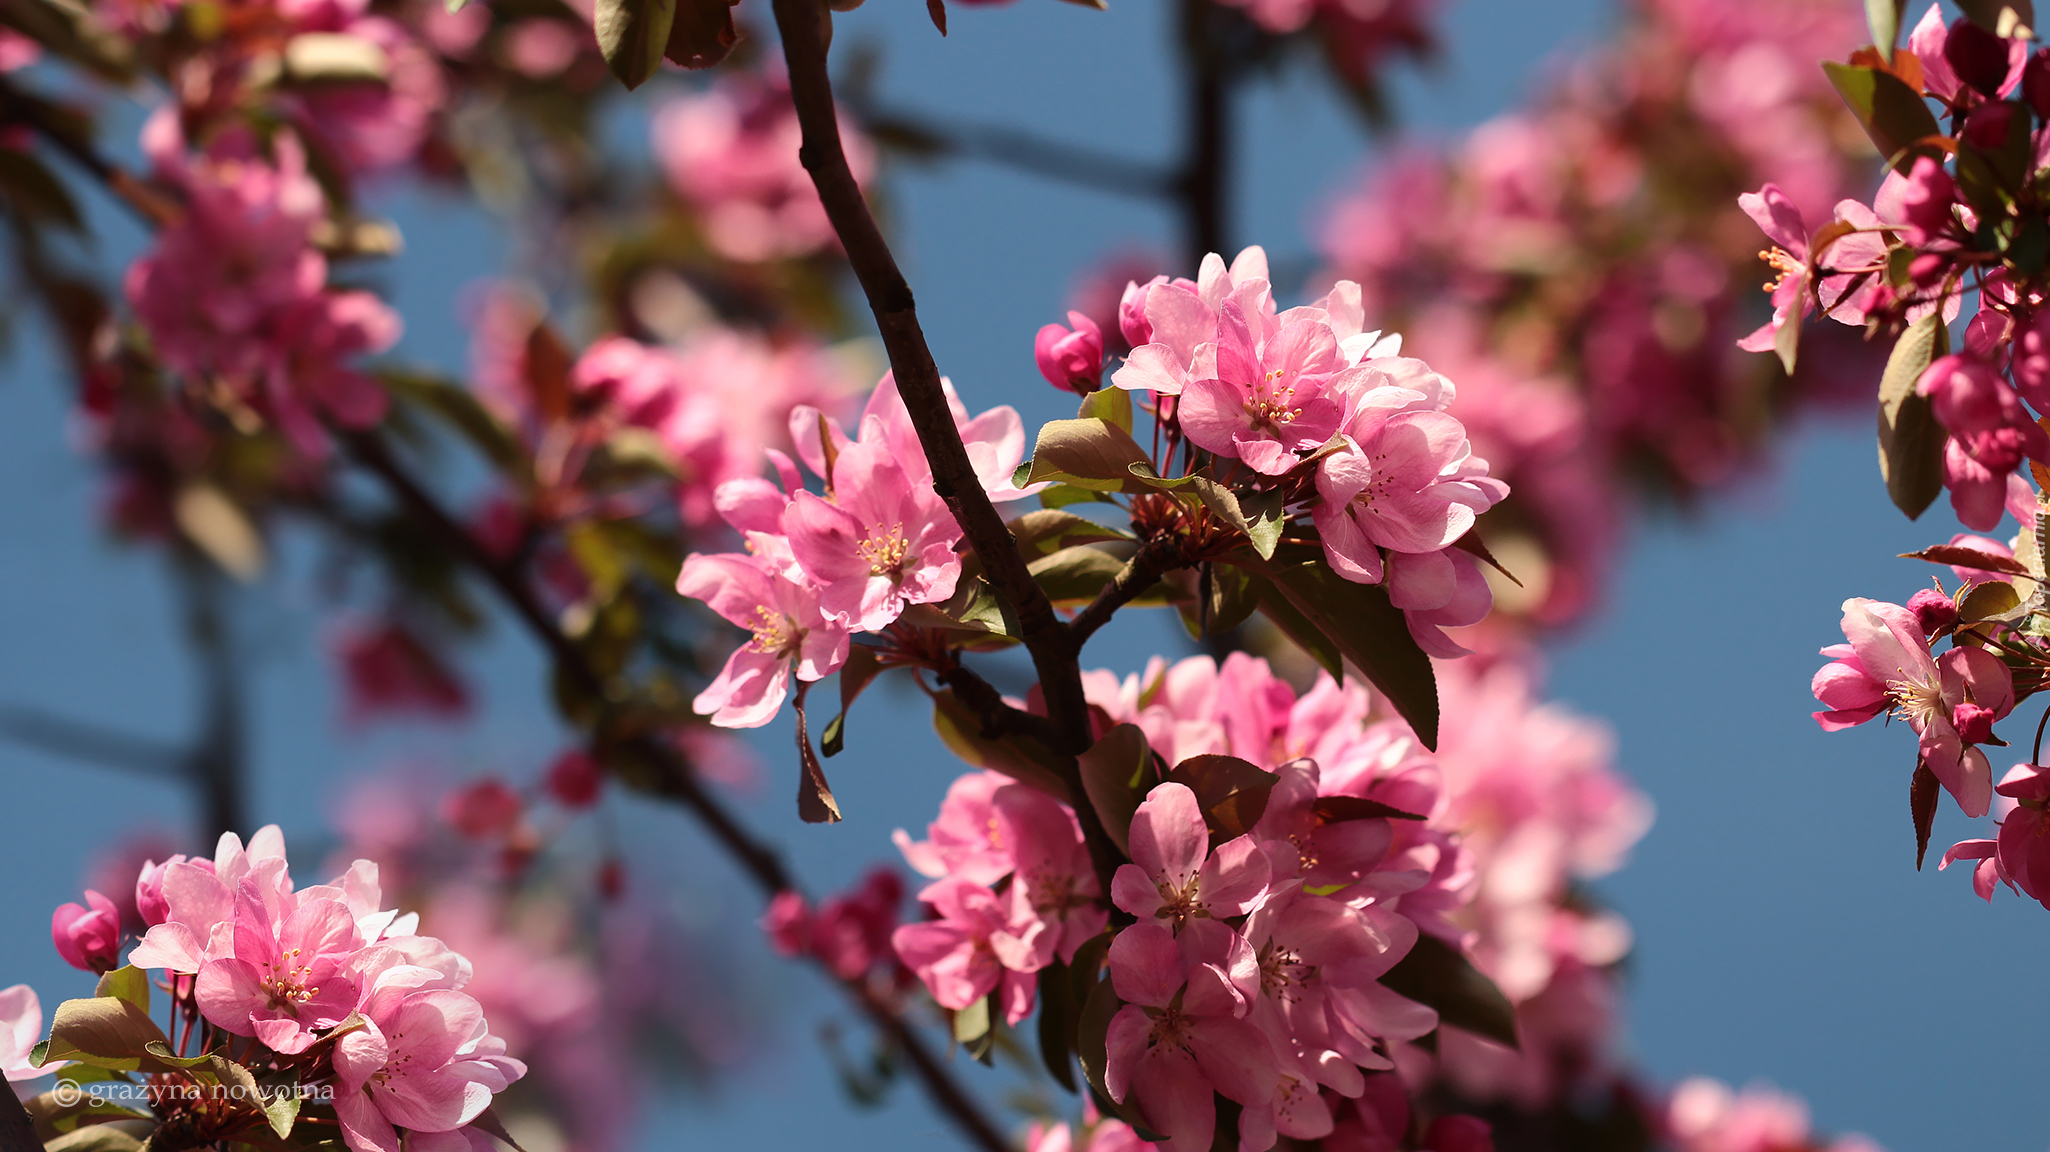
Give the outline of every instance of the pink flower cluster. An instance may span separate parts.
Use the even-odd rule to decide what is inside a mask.
[[[231,833],[223,836],[212,859],[177,857],[145,864],[135,883],[135,903],[148,929],[128,958],[136,968],[165,970],[211,1026],[226,1035],[246,1037],[283,1057],[298,1056],[330,1037],[335,1108],[344,1140],[354,1152],[399,1152],[402,1128],[409,1147],[468,1152],[472,1143],[465,1129],[525,1068],[490,1031],[478,1001],[463,990],[472,978],[471,962],[438,939],[416,935],[417,916],[383,908],[377,866],[361,859],[329,884],[298,889],[289,874],[282,835],[271,825],[245,844]],[[104,923],[114,906],[95,892],[84,916],[61,908],[52,926],[60,952],[80,967],[111,968],[119,933]]]
[[[898,911],[903,895],[903,884],[896,871],[878,866],[851,890],[829,899],[815,909],[798,893],[785,891],[773,898],[762,920],[763,929],[778,952],[788,957],[809,956],[818,959],[830,972],[844,980],[858,980],[867,976],[878,964],[887,963],[900,975],[891,941],[898,924]]]
[[[1436,1065],[1407,1042],[1436,1028],[1436,1014],[1377,983],[1424,931],[1463,947],[1517,999],[1540,1007],[1519,1016],[1526,1038],[1549,1052],[1605,1042],[1610,995],[1605,969],[1628,949],[1628,932],[1614,916],[1567,908],[1569,880],[1612,870],[1649,821],[1649,807],[1610,768],[1608,736],[1587,722],[1535,703],[1530,672],[1513,664],[1445,664],[1446,746],[1427,754],[1400,720],[1381,719],[1367,690],[1322,676],[1300,697],[1260,659],[1235,653],[1220,665],[1204,657],[1151,664],[1141,676],[1084,673],[1088,697],[1110,723],[1135,723],[1168,766],[1202,756],[1235,756],[1276,775],[1263,815],[1246,835],[1221,840],[1208,831],[1193,792],[1178,781],[1152,785],[1129,829],[1130,861],[1115,874],[1109,901],[1139,921],[1115,935],[1107,959],[1123,1008],[1111,1024],[1106,1088],[1182,1149],[1209,1141],[1213,1091],[1240,1104],[1245,1143],[1259,1149],[1278,1134],[1309,1140],[1383,1121],[1363,1100],[1377,1073],[1396,1070],[1419,1091]],[[1014,1021],[1031,1009],[1035,972],[1103,927],[1105,910],[1079,831],[1064,804],[988,771],[956,780],[923,842],[895,835],[910,865],[934,881],[921,895],[933,919],[897,930],[897,951],[942,1005],[959,1010],[992,993]],[[1520,1067],[1515,1052],[1450,1030],[1437,1043],[1446,1074],[1479,1096],[1556,1092],[1539,1057]],[[1336,798],[1370,800],[1419,819],[1333,819]],[[1571,999],[1573,1010],[1546,1014],[1544,1004]]]
[[[1675,1087],[1666,1105],[1662,1126],[1675,1152],[1879,1152],[1878,1146],[1863,1136],[1850,1135],[1828,1140],[1813,1135],[1806,1106],[1798,1099],[1756,1084],[1734,1093],[1726,1085],[1704,1077],[1692,1077]]]
[[[184,217],[160,231],[152,248],[128,269],[125,290],[164,362],[201,394],[227,393],[242,414],[270,421],[300,453],[318,459],[329,450],[325,421],[347,428],[366,428],[382,418],[388,401],[380,384],[353,366],[357,356],[389,350],[400,334],[398,315],[368,292],[329,290],[326,259],[312,246],[315,227],[325,219],[325,199],[307,169],[304,153],[289,133],[273,138],[268,158],[247,130],[228,130],[197,154],[187,152],[176,115],[168,108],[153,116],[144,130],[144,146],[160,176],[182,189],[187,201]]]
[[[1839,101],[1812,61],[1854,47],[1862,25],[1855,8],[1826,0],[1744,0],[1707,6],[1690,0],[1636,0],[1624,6],[1625,31],[1602,49],[1566,63],[1533,107],[1487,122],[1450,150],[1412,146],[1374,167],[1370,179],[1335,203],[1322,232],[1330,275],[1358,280],[1368,312],[1406,333],[1411,351],[1460,381],[1459,416],[1480,453],[1517,494],[1487,519],[1484,535],[1528,588],[1504,606],[1549,624],[1585,611],[1598,591],[1622,510],[1611,489],[1647,485],[1686,494],[1732,478],[1768,422],[1766,367],[1729,354],[1758,265],[1733,202],[1736,193],[1774,179],[1808,210],[1824,210],[1865,178],[1866,150],[1851,143]],[[1868,396],[1857,341],[1843,338],[1769,393],[1806,403]]]
[[[942,602],[953,596],[962,570],[959,527],[932,487],[930,469],[892,377],[885,376],[869,400],[852,439],[834,419],[807,405],[790,414],[790,430],[801,460],[824,484],[823,496],[804,489],[797,465],[780,451],[767,451],[781,483],[757,477],[728,480],[713,495],[719,514],[746,539],[746,553],[691,554],[678,577],[678,593],[706,602],[716,613],[753,634],[695,701],[695,709],[721,727],[757,727],[772,720],[787,693],[793,664],[798,681],[813,682],[837,670],[846,659],[852,634],[886,629],[914,605]],[[1000,502],[1024,496],[1011,479],[1024,454],[1024,430],[1015,410],[999,406],[972,418],[946,384],[955,422],[989,497]]]
[[[1273,299],[1265,253],[1253,246],[1228,266],[1216,253],[1205,258],[1196,281],[1162,277],[1128,287],[1120,307],[1120,325],[1133,350],[1112,378],[1113,385],[1155,393],[1191,443],[1260,477],[1281,477],[1303,467],[1314,467],[1314,519],[1331,569],[1350,581],[1386,585],[1393,604],[1406,611],[1413,636],[1433,656],[1466,654],[1442,629],[1479,622],[1493,602],[1475,557],[1455,546],[1482,513],[1507,495],[1508,486],[1488,475],[1488,462],[1474,455],[1462,422],[1445,410],[1455,402],[1455,385],[1422,361],[1401,356],[1401,338],[1366,329],[1359,285],[1342,281],[1317,303],[1281,312]]]
[[[755,262],[806,256],[838,247],[836,237],[810,178],[799,162],[800,129],[783,70],[776,66],[755,74],[727,73],[704,91],[675,100],[656,113],[653,129],[654,149],[674,192],[698,211],[705,240],[714,251],[732,261]],[[840,113],[842,145],[857,181],[867,184],[876,166],[872,147],[843,108]]]
[[[1439,0],[1217,0],[1227,6],[1243,9],[1263,30],[1283,35],[1312,27],[1328,44],[1328,57],[1342,78],[1356,84],[1374,84],[1376,68],[1398,51],[1422,57],[1436,48],[1430,25]]]

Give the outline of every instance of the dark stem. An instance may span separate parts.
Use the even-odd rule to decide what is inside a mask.
[[[1176,183],[1182,205],[1186,268],[1194,270],[1208,253],[1227,253],[1228,183],[1230,168],[1230,90],[1233,78],[1228,55],[1217,25],[1223,14],[1212,0],[1180,0],[1180,32],[1187,71],[1187,98],[1183,166]]]
[[[923,119],[910,114],[876,109],[857,109],[858,117],[870,131],[886,138],[893,133],[915,140],[923,148],[941,154],[980,159],[1064,183],[1142,199],[1172,199],[1178,192],[1179,176],[1159,166],[1042,137],[1009,126],[977,124],[950,124]]]
[[[1116,575],[1070,622],[1070,630],[1076,644],[1082,644],[1110,619],[1116,611],[1149,589],[1167,572],[1188,565],[1182,554],[1181,541],[1171,536],[1162,536],[1146,541]]]
[[[0,735],[52,754],[151,779],[179,780],[187,754],[184,749],[27,707],[0,705]]]
[[[224,574],[204,558],[182,547],[174,555],[174,569],[184,601],[186,631],[196,659],[201,697],[201,724],[184,763],[185,774],[199,793],[204,842],[211,844],[224,833],[247,834],[246,777],[246,743],[241,704],[241,685],[234,642],[223,600],[228,591]]]

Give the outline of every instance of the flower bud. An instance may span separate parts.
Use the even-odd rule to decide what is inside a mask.
[[[603,781],[602,770],[594,758],[584,749],[572,748],[561,754],[547,770],[544,783],[549,794],[565,807],[575,809],[588,807],[597,800]]]
[[[1121,334],[1133,348],[1152,342],[1152,325],[1145,312],[1146,302],[1154,286],[1168,282],[1166,276],[1157,276],[1143,284],[1129,281],[1119,304],[1118,317]]]
[[[1035,340],[1035,356],[1042,375],[1055,386],[1086,395],[1101,388],[1104,357],[1104,345],[1101,330],[1088,316],[1071,310],[1067,315],[1074,329],[1065,328],[1058,324],[1048,324],[1040,329]]]
[[[1924,289],[1936,288],[1948,276],[1952,265],[1951,256],[1941,253],[1929,252],[1914,257],[1909,266],[1909,279],[1916,287]]]
[[[1899,198],[1905,217],[1902,237],[1910,246],[1921,247],[1949,228],[1953,220],[1952,206],[1956,198],[1955,183],[1943,166],[1931,157],[1918,157],[1907,176]]]
[[[518,793],[498,778],[487,776],[449,796],[443,804],[443,819],[465,835],[477,838],[503,836],[511,830],[521,817],[523,802]]]
[[[1968,702],[1957,705],[1953,713],[1953,724],[1961,739],[1968,744],[1982,744],[1991,742],[1994,738],[1992,727],[1995,717],[1994,710]]]
[[[1444,1115],[1435,1120],[1425,1134],[1421,1146],[1427,1152],[1494,1152],[1491,1126],[1485,1121],[1471,1115]]]
[[[169,867],[174,864],[187,863],[211,873],[214,867],[213,861],[203,858],[190,859],[179,853],[160,863],[153,860],[144,863],[135,883],[135,906],[145,929],[165,922],[169,919],[170,911],[162,890],[163,881]]]
[[[1914,614],[1925,637],[1934,636],[1954,626],[1959,618],[1956,604],[1952,599],[1936,589],[1923,589],[1914,594],[1906,604],[1907,609]]]
[[[51,927],[53,943],[66,962],[82,970],[104,973],[118,966],[117,954],[120,937],[120,915],[116,905],[97,891],[89,890],[84,894],[89,908],[72,902],[62,905],[53,912]]]
[[[810,951],[811,914],[808,904],[800,894],[787,890],[778,893],[771,901],[760,922],[761,927],[778,954],[788,957],[802,956]]]
[[[1950,26],[1943,50],[1945,60],[1963,83],[1987,97],[1996,97],[2006,80],[2010,62],[2008,42],[1963,17]]]
[[[1961,132],[1964,141],[1976,147],[1990,151],[1999,150],[2006,142],[2017,121],[2021,122],[2023,130],[2027,129],[2028,111],[2022,104],[2009,101],[1994,101],[1981,106],[1968,116]]]

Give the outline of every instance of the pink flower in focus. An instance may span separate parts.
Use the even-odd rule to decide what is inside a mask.
[[[1968,527],[1982,532],[1997,527],[2006,504],[2008,479],[2025,457],[2050,465],[2050,439],[2022,405],[2021,400],[1990,363],[1972,356],[1948,355],[1933,362],[1917,382],[1917,393],[1931,399],[1937,418],[1951,434],[1945,449],[1945,482],[1958,518]]]
[[[1166,925],[1142,922],[1120,931],[1107,953],[1113,987],[1123,1004],[1108,1027],[1105,1087],[1114,1102],[1135,1101],[1152,1128],[1167,1135],[1169,1152],[1202,1152],[1210,1146],[1215,1125],[1214,1091],[1245,1105],[1265,1105],[1280,1072],[1266,1037],[1245,1018],[1259,975],[1249,946],[1231,930],[1213,922],[1203,938],[1222,933],[1220,953],[1197,959]]]
[[[2000,821],[1997,842],[1997,873],[2022,892],[2050,907],[2050,820],[2045,819],[2046,807],[2050,807],[2050,772],[2035,764],[2020,764],[2005,775],[1995,791],[2018,802]],[[1991,881],[1975,875],[1975,886],[1985,885],[1981,895],[1990,899]],[[1945,863],[1959,850],[1955,847],[1946,855]]]
[[[358,1008],[358,986],[351,965],[362,945],[353,913],[339,900],[317,896],[290,907],[266,899],[255,881],[245,881],[236,894],[232,952],[200,967],[194,986],[194,995],[205,1018],[231,1034],[256,1037],[273,1050],[288,1054],[303,1051],[315,1041],[315,1031],[338,1024]]]
[[[1129,288],[1119,310],[1122,333],[1136,346],[1112,379],[1113,386],[1130,390],[1148,390],[1164,395],[1180,395],[1191,381],[1214,375],[1221,306],[1229,299],[1269,322],[1275,317],[1266,253],[1254,245],[1240,252],[1228,268],[1219,254],[1205,255],[1196,281],[1163,277]]]
[[[937,820],[928,825],[928,840],[913,842],[902,828],[894,831],[892,839],[915,871],[933,880],[952,875],[990,886],[1014,869],[1013,844],[1003,840],[993,800],[997,792],[1011,784],[1010,778],[992,771],[968,773],[951,783],[941,804]]]
[[[364,1002],[365,1026],[340,1038],[333,1053],[338,1086],[333,1101],[346,1143],[355,1152],[401,1152],[400,1127],[412,1134],[449,1133],[474,1120],[491,1102],[492,1096],[526,1071],[523,1063],[503,1056],[503,1043],[487,1035],[482,1009],[471,996],[445,989],[411,992],[403,979],[380,984]],[[408,1139],[406,1146],[428,1145],[440,1152],[443,1143]]]
[[[1068,317],[1071,328],[1050,324],[1043,326],[1035,337],[1035,358],[1042,375],[1056,387],[1083,394],[1095,392],[1102,387],[1104,348],[1102,332],[1095,322],[1081,312],[1069,311]]]
[[[1325,393],[1325,383],[1340,366],[1336,340],[1328,323],[1320,319],[1271,318],[1258,314],[1249,316],[1236,299],[1224,303],[1218,326],[1214,377],[1194,377],[1182,393],[1177,412],[1184,432],[1192,443],[1225,457],[1238,459],[1259,473],[1283,476],[1298,463],[1294,453],[1318,449],[1338,430],[1342,411]]]
[[[959,1012],[996,990],[1007,1022],[1015,1024],[1031,1011],[1036,983],[1031,975],[1046,963],[1037,942],[1048,927],[1038,920],[1019,922],[1007,911],[1002,900],[991,890],[955,876],[928,885],[918,896],[938,913],[940,918],[898,927],[890,938],[898,957],[922,980],[938,1005]]]
[[[759,727],[774,718],[787,692],[793,666],[799,681],[819,681],[845,663],[849,650],[849,629],[821,614],[819,591],[795,581],[758,554],[693,554],[684,561],[676,589],[683,596],[700,599],[728,621],[753,632],[751,638],[733,653],[717,678],[694,701],[693,708],[720,727]]]
[[[1132,863],[1122,865],[1113,876],[1113,902],[1121,909],[1142,919],[1161,919],[1177,932],[1193,920],[1236,916],[1250,910],[1267,892],[1270,876],[1267,858],[1250,835],[1240,836],[1209,851],[1209,835],[1195,793],[1183,784],[1169,782],[1155,785],[1133,815],[1128,838]]]
[[[1980,749],[1966,745],[1954,725],[1955,708],[1968,700],[2003,716],[2013,707],[2014,695],[2010,674],[1998,658],[1978,647],[1954,647],[1932,660],[1915,617],[1900,606],[1855,597],[1844,602],[1843,628],[1849,644],[1824,650],[1838,661],[1816,675],[1816,694],[1831,709],[1815,715],[1826,731],[1861,723],[1889,708],[1908,722],[1919,736],[1920,755],[1969,817],[1984,816],[1993,794],[1989,765]]]
[[[997,837],[1008,846],[1016,867],[1009,891],[1011,921],[1038,920],[1045,928],[1035,938],[1034,957],[1041,967],[1057,954],[1063,962],[1072,962],[1076,949],[1105,929],[1108,914],[1099,906],[1100,890],[1085,840],[1073,812],[1058,800],[1026,785],[1012,784],[997,790],[992,801]]]
[[[58,952],[73,967],[102,974],[118,966],[117,951],[121,934],[119,908],[100,892],[88,890],[85,894],[87,906],[71,903],[62,904],[54,911],[51,921],[51,935]]]
[[[954,549],[962,531],[931,486],[914,482],[890,454],[881,437],[865,438],[843,450],[834,466],[832,503],[808,492],[797,492],[784,518],[794,558],[818,584],[819,610],[853,630],[877,631],[895,621],[910,605],[943,601],[954,594],[962,559]]]
[[[1506,495],[1506,486],[1486,477],[1486,462],[1473,458],[1464,427],[1457,419],[1440,411],[1389,411],[1362,405],[1349,415],[1341,430],[1344,448],[1318,459],[1317,488],[1321,500],[1312,511],[1328,562],[1339,575],[1361,583],[1380,583],[1384,571],[1377,546],[1405,553],[1435,553],[1467,534],[1480,514]]]

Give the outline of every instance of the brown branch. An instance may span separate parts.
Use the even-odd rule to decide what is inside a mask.
[[[1181,200],[1187,267],[1195,269],[1207,253],[1226,253],[1232,73],[1228,52],[1216,24],[1231,16],[1210,0],[1180,0],[1180,32],[1183,52],[1188,64],[1184,160],[1175,186]]]
[[[1167,572],[1187,565],[1180,540],[1172,536],[1160,536],[1146,541],[1096,597],[1070,620],[1069,629],[1075,643],[1080,646],[1112,617],[1117,610],[1148,590]]]
[[[1051,748],[1058,746],[1058,739],[1047,717],[1019,709],[1008,703],[994,686],[966,666],[957,662],[936,675],[939,682],[953,689],[956,695],[982,719],[984,737],[998,737],[1013,733],[1030,737]]]
[[[175,204],[124,169],[99,154],[68,112],[56,105],[25,92],[0,77],[0,124],[20,125],[34,130],[65,156],[105,186],[120,201],[151,227],[163,227],[178,220],[181,212]]]
[[[1173,199],[1180,187],[1178,174],[1161,166],[1042,137],[1020,129],[1002,125],[962,123],[947,124],[904,113],[856,105],[857,116],[871,133],[887,142],[893,137],[903,139],[911,155],[954,155],[1001,164],[1017,170],[1080,187],[1149,200]]]
[[[1013,610],[1040,681],[1049,716],[1058,735],[1057,750],[1073,756],[1090,744],[1087,704],[1081,689],[1076,646],[1031,574],[1007,526],[987,496],[971,464],[945,398],[936,364],[919,324],[913,293],[897,264],[848,165],[842,145],[827,64],[831,14],[822,0],[776,0],[774,8],[802,133],[801,156],[872,310],[899,390],[933,473],[935,490],[947,504],[981,560],[994,591]]]

